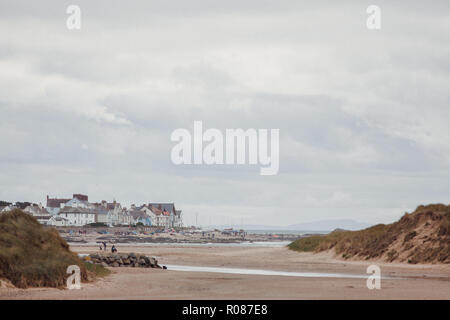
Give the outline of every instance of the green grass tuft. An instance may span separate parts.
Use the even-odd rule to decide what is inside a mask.
[[[110,270],[102,266],[102,265],[90,263],[88,262],[84,262],[84,264],[86,268],[87,271],[92,274],[96,277],[104,277],[110,274],[111,272]]]
[[[302,238],[291,243],[287,246],[292,250],[302,252],[311,252],[316,251],[319,246],[319,245],[324,238],[323,236],[309,236],[311,237]]]

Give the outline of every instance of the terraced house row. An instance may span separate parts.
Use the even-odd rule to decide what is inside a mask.
[[[149,203],[138,206],[133,204],[130,208],[123,207],[118,201],[108,202],[104,200],[100,202],[89,202],[88,195],[78,194],[73,194],[72,198],[51,198],[47,195],[46,207],[40,204],[23,203],[9,204],[0,208],[0,212],[8,211],[17,207],[33,215],[41,224],[56,226],[82,226],[97,223],[101,223],[110,227],[117,226],[131,226],[135,225],[154,226],[166,228],[181,227],[183,226],[181,210],[177,210],[174,203]]]

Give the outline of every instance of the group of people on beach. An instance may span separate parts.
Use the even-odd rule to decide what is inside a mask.
[[[105,251],[106,253],[107,246],[106,242],[103,241],[99,247],[99,249]],[[113,253],[117,252],[117,249],[114,244],[113,246],[112,244],[111,251]]]

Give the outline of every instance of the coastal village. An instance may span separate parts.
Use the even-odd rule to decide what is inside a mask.
[[[14,209],[19,209],[31,215],[42,225],[56,228],[64,239],[71,243],[96,243],[103,242],[114,243],[171,242],[204,243],[211,242],[224,243],[247,241],[291,241],[298,238],[298,234],[249,234],[244,229],[236,230],[229,228],[218,229],[184,225],[182,211],[177,209],[174,203],[146,203],[139,205],[132,204],[129,208],[114,200],[110,202],[103,200],[99,202],[90,202],[87,194],[73,194],[71,198],[58,198],[47,195],[45,206],[41,203],[21,202],[12,203],[0,200],[0,215]],[[115,229],[107,231],[108,228]]]
[[[104,200],[100,202],[89,202],[88,195],[80,194],[73,194],[71,198],[51,198],[47,195],[45,208],[40,202],[39,204],[24,202],[9,203],[4,201],[0,202],[0,213],[19,208],[35,217],[41,224],[58,227],[81,227],[86,225],[111,227],[120,226],[153,226],[167,229],[183,227],[182,214],[182,210],[177,210],[174,203],[148,203],[137,206],[133,204],[128,208],[122,206],[118,201],[108,202]]]

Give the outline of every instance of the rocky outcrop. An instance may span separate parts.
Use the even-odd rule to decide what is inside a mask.
[[[107,254],[92,254],[85,257],[85,261],[89,261],[95,264],[99,264],[105,267],[130,267],[153,268],[158,268],[162,269],[163,267],[160,266],[155,258],[143,255],[137,255],[134,253],[119,253],[106,255]]]

